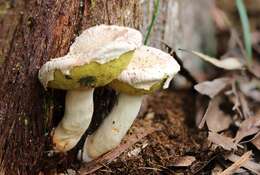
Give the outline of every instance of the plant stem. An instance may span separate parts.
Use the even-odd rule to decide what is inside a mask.
[[[249,22],[246,9],[243,0],[236,0],[236,6],[237,6],[240,17],[241,22],[242,24],[243,32],[244,42],[247,54],[247,59],[248,65],[251,65],[252,63],[252,48],[251,35]]]
[[[147,44],[150,34],[154,25],[156,19],[158,15],[159,9],[159,0],[155,0],[154,3],[154,9],[152,19],[150,24],[147,30],[147,33],[145,37],[144,44],[145,45]]]

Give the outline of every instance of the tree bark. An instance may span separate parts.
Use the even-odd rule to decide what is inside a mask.
[[[176,51],[183,61],[185,67],[189,69],[197,78],[201,73],[202,62],[198,59],[191,59],[190,54],[186,54],[178,51],[179,48],[183,48],[189,50],[193,50],[205,52],[209,54],[215,54],[215,47],[214,27],[213,22],[211,16],[211,10],[214,5],[214,0],[201,0],[197,1],[187,0],[164,0],[160,1],[159,8],[159,12],[154,26],[149,39],[148,45],[150,45],[158,48],[165,49],[165,45],[162,43],[165,43],[171,47]],[[154,9],[154,5],[153,1],[144,0],[142,4],[142,8],[144,12],[143,21],[143,26],[142,31],[144,33],[151,20],[153,13]]]
[[[71,43],[76,36],[83,30],[91,26],[104,23],[109,24],[115,24],[128,26],[139,28],[140,21],[139,0],[133,0],[61,0],[57,1],[51,0],[11,0],[7,2],[0,0],[0,60],[4,61],[0,66],[0,156],[0,174],[6,174],[10,175],[17,174],[25,175],[37,174],[40,172],[47,172],[51,169],[60,166],[59,162],[66,162],[66,156],[55,157],[55,164],[50,164],[47,150],[51,149],[49,136],[54,123],[59,119],[55,118],[62,115],[61,101],[64,99],[64,92],[60,91],[51,91],[45,92],[38,80],[37,76],[39,68],[51,58],[57,57],[66,54]],[[114,92],[102,88],[95,92],[95,115],[103,115],[107,110],[103,109],[110,106],[114,100]]]

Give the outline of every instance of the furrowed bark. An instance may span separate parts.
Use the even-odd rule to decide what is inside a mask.
[[[10,175],[17,174],[25,175],[38,174],[40,171],[47,172],[51,169],[56,169],[59,163],[51,164],[48,160],[47,151],[51,148],[49,144],[49,135],[56,116],[60,116],[62,113],[60,106],[63,102],[64,92],[50,90],[46,93],[38,81],[37,76],[39,68],[51,58],[57,57],[66,54],[71,43],[78,34],[83,30],[91,26],[104,23],[124,25],[138,28],[140,23],[139,0],[133,0],[126,1],[122,0],[61,0],[57,1],[49,0],[20,0],[18,1],[0,1],[0,60],[4,60],[0,65],[0,154],[0,174],[6,174]],[[95,98],[95,102],[96,108],[94,117],[103,116],[108,111],[107,108],[113,103],[115,94],[113,91],[102,88],[95,92],[98,98]],[[57,157],[56,162],[64,161],[65,157]]]

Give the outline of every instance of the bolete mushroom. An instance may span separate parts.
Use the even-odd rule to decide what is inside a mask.
[[[83,149],[82,157],[83,161],[89,161],[96,158],[101,155],[114,148],[119,144],[126,133],[131,126],[139,111],[144,93],[148,94],[162,88],[168,88],[169,84],[173,77],[180,69],[180,67],[173,57],[166,53],[158,49],[145,46],[143,46],[136,50],[135,51],[134,56],[127,68],[122,72],[118,78],[110,83],[111,87],[120,92],[117,103],[114,107],[111,112],[96,131],[86,139]]]
[[[78,142],[88,127],[93,113],[93,93],[94,87],[104,86],[109,83],[119,75],[128,65],[133,55],[135,49],[141,46],[142,42],[142,36],[140,32],[134,29],[126,27],[111,25],[99,25],[85,30],[81,35],[76,38],[74,43],[70,47],[68,54],[62,57],[52,59],[43,65],[39,72],[38,78],[45,88],[49,87],[59,89],[67,90],[64,116],[62,120],[54,131],[53,138],[53,142],[55,150],[62,152],[72,149]]]

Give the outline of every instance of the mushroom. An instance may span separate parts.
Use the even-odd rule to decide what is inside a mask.
[[[63,118],[54,131],[53,138],[54,149],[60,152],[64,152],[73,148],[78,142],[88,127],[90,123],[93,111],[93,95],[94,87],[97,87],[106,85],[116,78],[129,63],[133,55],[135,49],[141,46],[142,42],[142,36],[140,32],[134,29],[120,26],[110,25],[98,25],[85,30],[81,35],[76,38],[74,43],[70,47],[68,54],[62,57],[52,59],[43,65],[39,72],[38,78],[45,88],[49,87],[59,89],[67,90],[64,116]]]
[[[111,87],[120,92],[117,103],[114,107],[111,112],[96,131],[86,139],[83,149],[82,156],[83,161],[89,161],[96,158],[101,155],[114,148],[119,144],[138,114],[144,94],[148,94],[162,88],[168,88],[169,84],[173,77],[180,69],[180,67],[173,57],[166,53],[158,49],[145,46],[143,46],[136,50],[135,51],[134,56],[127,68],[122,72],[118,78],[110,83]]]

